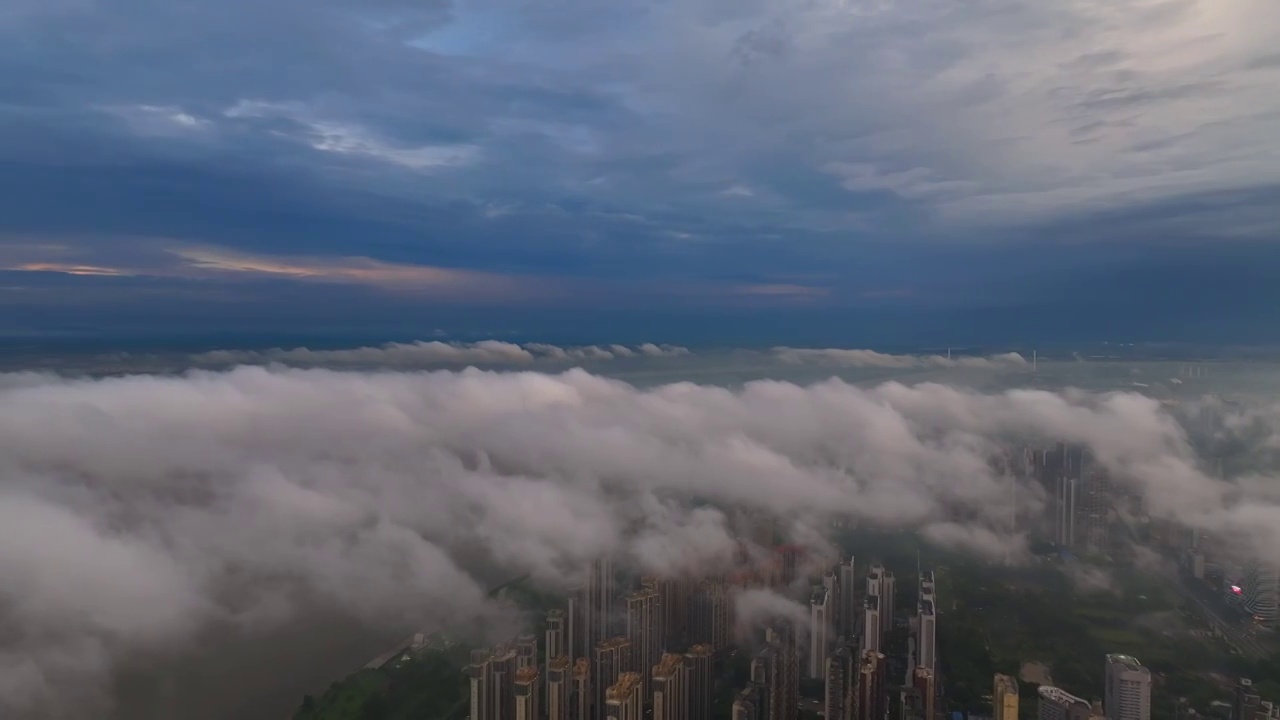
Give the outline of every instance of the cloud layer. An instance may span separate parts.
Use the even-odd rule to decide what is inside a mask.
[[[552,362],[604,361],[625,358],[643,357],[648,358],[677,357],[691,353],[686,347],[646,343],[636,346],[621,345],[564,347],[542,343],[519,344],[494,340],[484,340],[473,343],[424,341],[332,350],[313,350],[306,348],[282,349],[278,348],[261,351],[219,350],[199,354],[192,357],[194,363],[202,365],[226,365],[272,363],[312,366],[336,366],[395,367],[446,365],[519,365],[541,360]]]
[[[936,542],[1002,558],[1004,545],[1025,543],[1024,528],[1011,530],[1009,480],[994,470],[993,457],[1021,443],[1081,442],[1143,498],[1150,513],[1203,528],[1241,532],[1256,553],[1280,553],[1280,500],[1256,489],[1270,485],[1264,477],[1235,486],[1203,474],[1186,425],[1157,401],[1137,395],[1023,390],[987,395],[937,384],[858,387],[834,380],[807,386],[760,380],[735,391],[683,382],[644,390],[575,369],[558,375],[529,372],[342,372],[276,366],[78,381],[29,374],[0,381],[0,519],[12,541],[0,547],[0,678],[0,708],[19,717],[68,717],[101,706],[113,669],[132,655],[176,652],[216,626],[257,633],[314,606],[373,624],[425,627],[442,622],[464,629],[501,616],[482,596],[489,579],[526,571],[553,587],[571,580],[589,557],[607,551],[641,572],[723,567],[733,556],[728,508],[764,509],[802,528],[821,528],[834,516],[885,527],[917,529]],[[1220,408],[1195,416],[1212,433],[1243,437],[1277,415]],[[1029,513],[1041,500],[1033,487],[1015,493]],[[69,684],[78,689],[72,706],[56,700]],[[1275,443],[1273,428],[1258,443]]]

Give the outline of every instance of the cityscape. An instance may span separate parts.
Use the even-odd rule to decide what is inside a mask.
[[[939,658],[938,635],[947,622],[948,598],[940,594],[934,571],[926,567],[888,568],[878,561],[845,554],[832,564],[813,557],[807,547],[784,544],[772,519],[757,513],[738,513],[737,527],[742,543],[736,571],[713,576],[642,577],[629,581],[605,558],[590,564],[584,584],[572,590],[561,607],[547,611],[541,635],[524,635],[494,647],[472,650],[468,667],[470,720],[705,720],[732,715],[733,720],[796,720],[810,716],[839,720],[1011,720],[1032,717],[1042,720],[1152,720],[1152,690],[1176,697],[1179,687],[1157,680],[1139,658],[1117,652],[1095,658],[1103,692],[1097,697],[1080,696],[1074,688],[1037,683],[995,672],[983,708],[947,709],[948,669],[963,659]],[[1082,448],[1060,444],[1047,450],[1029,449],[995,459],[1019,477],[1040,483],[1051,495],[1041,517],[1011,520],[1031,524],[1055,557],[1074,563],[1076,555],[1109,562],[1140,549],[1158,548],[1180,565],[1175,583],[1195,594],[1191,601],[1218,608],[1205,616],[1211,631],[1238,654],[1238,644],[1252,644],[1258,652],[1271,647],[1279,590],[1274,565],[1235,561],[1228,548],[1197,532],[1146,519],[1139,498],[1122,491]],[[1206,716],[1230,720],[1280,719],[1280,703],[1261,697],[1250,678],[1234,678],[1227,702],[1216,702]],[[736,617],[741,596],[754,591],[785,597],[806,612]],[[1183,698],[1174,700],[1175,720],[1190,720],[1199,714]]]

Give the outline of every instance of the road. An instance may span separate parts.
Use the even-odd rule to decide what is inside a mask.
[[[1238,649],[1242,655],[1251,659],[1258,659],[1271,655],[1275,650],[1270,641],[1254,634],[1254,630],[1248,622],[1229,615],[1220,605],[1220,601],[1216,601],[1207,595],[1212,591],[1205,587],[1198,588],[1191,585],[1197,581],[1187,579],[1176,573],[1169,576],[1173,584],[1185,598],[1192,601],[1212,624],[1220,629],[1229,644]]]

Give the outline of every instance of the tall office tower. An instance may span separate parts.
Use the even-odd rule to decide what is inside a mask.
[[[492,652],[486,649],[471,651],[471,661],[467,669],[467,674],[470,680],[470,720],[495,720],[495,709],[491,706],[492,688]]]
[[[596,716],[602,718],[606,710],[606,693],[618,680],[622,673],[629,670],[631,658],[630,643],[624,635],[600,642],[595,651],[594,673],[592,673],[594,694],[593,702]]]
[[[868,650],[863,652],[860,659],[856,684],[856,691],[857,720],[884,720],[887,712],[886,677],[885,656],[876,651]]]
[[[1150,720],[1151,672],[1132,656],[1117,654],[1107,654],[1105,664],[1105,690],[1104,709],[1108,720]]]
[[[642,590],[627,595],[625,599],[626,609],[626,636],[629,642],[631,655],[628,668],[641,673],[641,697],[647,698],[650,692],[651,680],[649,671],[657,662],[662,650],[658,632],[659,628],[659,594],[654,590]]]
[[[830,651],[832,636],[830,617],[831,599],[828,590],[823,586],[815,586],[812,591],[810,602],[809,655],[807,669],[807,677],[811,679],[819,679],[824,676],[826,668],[826,658]]]
[[[853,637],[856,631],[860,607],[857,601],[856,583],[857,579],[855,557],[851,555],[846,562],[842,562],[839,567],[839,580],[841,591],[839,601],[839,634],[843,637]]]
[[[1242,589],[1245,609],[1252,614],[1254,621],[1268,627],[1275,627],[1277,623],[1278,609],[1280,605],[1280,573],[1275,565],[1259,563],[1253,566],[1246,572]]]
[[[773,670],[776,677],[775,687],[770,689],[770,699],[771,717],[776,707],[779,717],[775,720],[795,720],[798,715],[799,683],[801,672],[801,654],[798,646],[795,628],[787,620],[773,623],[766,631],[766,641],[777,650],[777,663]]]
[[[516,642],[517,668],[534,667],[538,666],[537,653],[537,639],[535,635],[522,635],[517,638]]]
[[[1037,720],[1088,720],[1093,715],[1091,704],[1087,701],[1058,688],[1050,686],[1039,686],[1038,691],[1038,701]]]
[[[846,713],[851,710],[850,706],[852,684],[855,674],[855,659],[853,649],[847,646],[840,646],[825,661],[824,717],[828,720],[846,720]]]
[[[546,685],[545,704],[547,720],[570,720],[571,716],[570,698],[572,697],[573,681],[573,667],[568,656],[563,654],[549,659],[546,666]]]
[[[691,647],[684,657],[687,681],[686,685],[689,701],[689,720],[711,720],[713,693],[714,689],[712,671],[713,647],[707,644],[699,644]]]
[[[496,647],[491,661],[490,708],[493,720],[515,720],[514,695],[514,683],[518,665],[518,659],[515,647],[503,644]]]
[[[882,636],[892,630],[894,626],[895,584],[895,578],[892,572],[883,570],[881,584],[881,599],[880,604],[881,632]]]
[[[539,690],[540,686],[538,669],[536,665],[520,667],[516,672],[513,692],[514,700],[515,720],[541,720],[542,715]]]
[[[544,664],[549,665],[552,659],[561,655],[568,655],[570,651],[567,641],[565,611],[554,609],[547,612],[545,620],[546,624],[544,656]]]
[[[772,646],[768,646],[758,651],[752,658],[750,669],[750,677],[752,684],[760,688],[760,709],[763,720],[775,720],[775,716],[781,717],[781,708],[775,706],[780,690],[780,671],[782,662],[778,649]]]
[[[936,622],[935,601],[932,593],[926,594],[922,592],[918,606],[917,637],[917,665],[936,673]]]
[[[641,673],[629,672],[623,672],[615,684],[608,688],[606,695],[606,709],[605,716],[606,720],[643,720],[643,699],[641,693]]]
[[[872,564],[866,577],[866,596],[881,596],[884,567],[878,562]]]
[[[711,645],[719,654],[729,648],[732,623],[730,615],[732,607],[731,599],[723,582],[716,580],[706,580],[701,583],[693,599],[692,610],[691,636],[695,643]]]
[[[1018,720],[1019,708],[1019,691],[1017,682],[1014,677],[1000,674],[994,676],[992,703],[993,707],[993,720]]]
[[[572,685],[570,701],[570,707],[571,711],[570,720],[594,720],[594,690],[591,682],[590,661],[585,657],[580,657],[574,661],[572,673]]]
[[[862,647],[863,651],[879,652],[881,647],[880,596],[868,594],[864,599],[864,614]]]
[[[584,631],[586,638],[586,647],[594,648],[602,641],[614,636],[613,628],[614,624],[613,612],[614,580],[612,562],[607,559],[598,559],[589,565],[584,602]]]
[[[935,706],[937,695],[937,690],[935,684],[935,677],[933,671],[922,667],[917,667],[913,669],[912,682],[912,687],[918,691],[922,705],[923,718],[931,720],[935,717]]]
[[[731,720],[766,720],[765,709],[761,699],[761,686],[754,684],[750,684],[739,692],[736,696],[732,708]]]
[[[684,655],[665,652],[656,666],[652,667],[653,709],[652,720],[688,720],[690,705],[686,680],[690,677],[684,667]]]

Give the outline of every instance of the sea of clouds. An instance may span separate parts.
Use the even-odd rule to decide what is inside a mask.
[[[210,631],[253,637],[317,612],[371,627],[470,627],[478,636],[511,631],[511,618],[484,595],[493,579],[525,572],[549,587],[564,587],[592,557],[605,551],[639,573],[715,567],[731,561],[735,543],[728,518],[738,509],[768,510],[793,528],[821,529],[838,517],[873,526],[914,529],[931,541],[986,557],[1023,556],[1026,528],[1010,528],[1011,502],[1032,513],[1044,500],[1038,487],[1019,484],[1016,493],[991,458],[1019,444],[1080,443],[1143,498],[1151,515],[1249,538],[1253,554],[1280,557],[1280,501],[1264,473],[1225,482],[1206,471],[1191,435],[1232,440],[1263,451],[1280,449],[1280,411],[1270,405],[1236,409],[1209,399],[1177,408],[1140,394],[1020,389],[985,393],[937,383],[854,385],[835,379],[808,385],[763,379],[735,389],[681,382],[643,389],[581,369],[504,371],[478,369],[406,370],[392,359],[385,370],[341,370],[349,355],[327,355],[339,369],[283,365],[289,354],[224,357],[266,364],[172,374],[77,378],[30,372],[0,377],[0,716],[22,718],[109,716],[119,667],[136,657],[161,658],[218,646]],[[985,360],[992,366],[1021,366],[1007,357]]]

